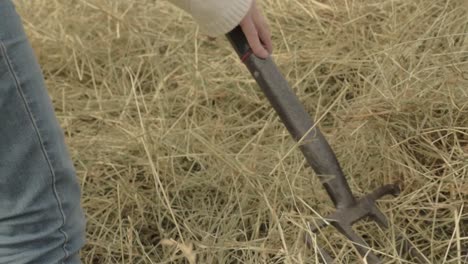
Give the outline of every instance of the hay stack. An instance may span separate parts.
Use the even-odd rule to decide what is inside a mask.
[[[303,236],[308,221],[334,208],[298,150],[291,151],[294,143],[244,67],[239,61],[224,38],[213,40],[201,35],[191,19],[164,1],[142,0],[16,1],[31,40],[38,55],[82,185],[84,206],[88,219],[88,244],[82,252],[84,263],[316,263],[316,254],[304,247]],[[398,198],[386,198],[379,204],[393,226],[384,231],[372,223],[361,222],[356,228],[374,247],[386,256],[386,263],[406,263],[396,253],[395,233],[404,231],[431,263],[466,263],[468,252],[468,10],[465,0],[386,0],[326,1],[264,0],[263,5],[272,27],[276,61],[300,98],[316,119],[321,118],[320,125],[337,154],[354,192],[361,195],[382,184],[398,181],[404,190]],[[328,228],[317,240],[329,243],[341,263],[357,263],[357,257],[351,244],[334,230]]]

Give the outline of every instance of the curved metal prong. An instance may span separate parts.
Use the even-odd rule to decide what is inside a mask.
[[[319,247],[318,250],[320,255],[322,259],[321,260],[326,264],[333,264],[335,263],[333,259],[323,248]]]
[[[378,225],[384,228],[388,228],[388,221],[386,217],[374,204],[372,209],[370,211],[369,216],[373,221],[377,222]]]
[[[339,225],[339,224],[334,226],[349,239],[352,241],[355,247],[361,256],[366,258],[368,264],[379,264],[383,262],[372,252],[370,248],[364,240],[363,238],[362,238],[353,231],[351,226],[347,226]]]
[[[396,196],[400,193],[400,189],[398,185],[396,184],[388,184],[378,188],[371,193],[366,196],[367,197],[373,201],[375,202],[377,200],[386,195],[389,195]]]

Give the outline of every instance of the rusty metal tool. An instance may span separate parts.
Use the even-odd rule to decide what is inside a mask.
[[[358,199],[354,196],[334,153],[327,141],[301,103],[271,58],[261,59],[252,54],[252,51],[241,28],[237,27],[227,34],[228,39],[239,56],[246,66],[277,113],[292,137],[299,142],[299,147],[308,163],[320,178],[323,185],[336,208],[335,212],[318,222],[309,224],[310,229],[315,233],[321,228],[330,224],[352,241],[359,254],[370,264],[381,263],[379,257],[373,252],[362,238],[353,231],[352,224],[364,218],[368,218],[375,221],[382,227],[388,227],[387,218],[376,206],[376,200],[388,194],[395,196],[399,194],[399,187],[395,184],[389,184],[381,187],[369,194]],[[332,263],[332,259],[325,251],[320,249],[324,263]]]

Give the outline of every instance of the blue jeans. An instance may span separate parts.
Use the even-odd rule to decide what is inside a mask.
[[[79,252],[85,241],[85,220],[80,204],[80,191],[74,168],[64,142],[64,136],[55,116],[51,102],[48,96],[41,71],[23,29],[19,16],[10,0],[0,0],[0,263],[12,263],[16,264],[31,263],[49,264],[58,263],[80,263]]]

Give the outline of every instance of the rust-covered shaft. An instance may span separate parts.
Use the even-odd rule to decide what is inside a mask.
[[[248,55],[250,49],[242,31],[239,27],[228,33],[228,38],[238,54],[243,60],[245,64],[259,85],[265,95],[294,139],[301,142],[300,148],[308,163],[320,178],[328,194],[337,208],[342,208],[349,207],[355,204],[355,200],[334,153],[328,143],[303,106],[271,58],[265,59],[260,59],[253,55]]]

